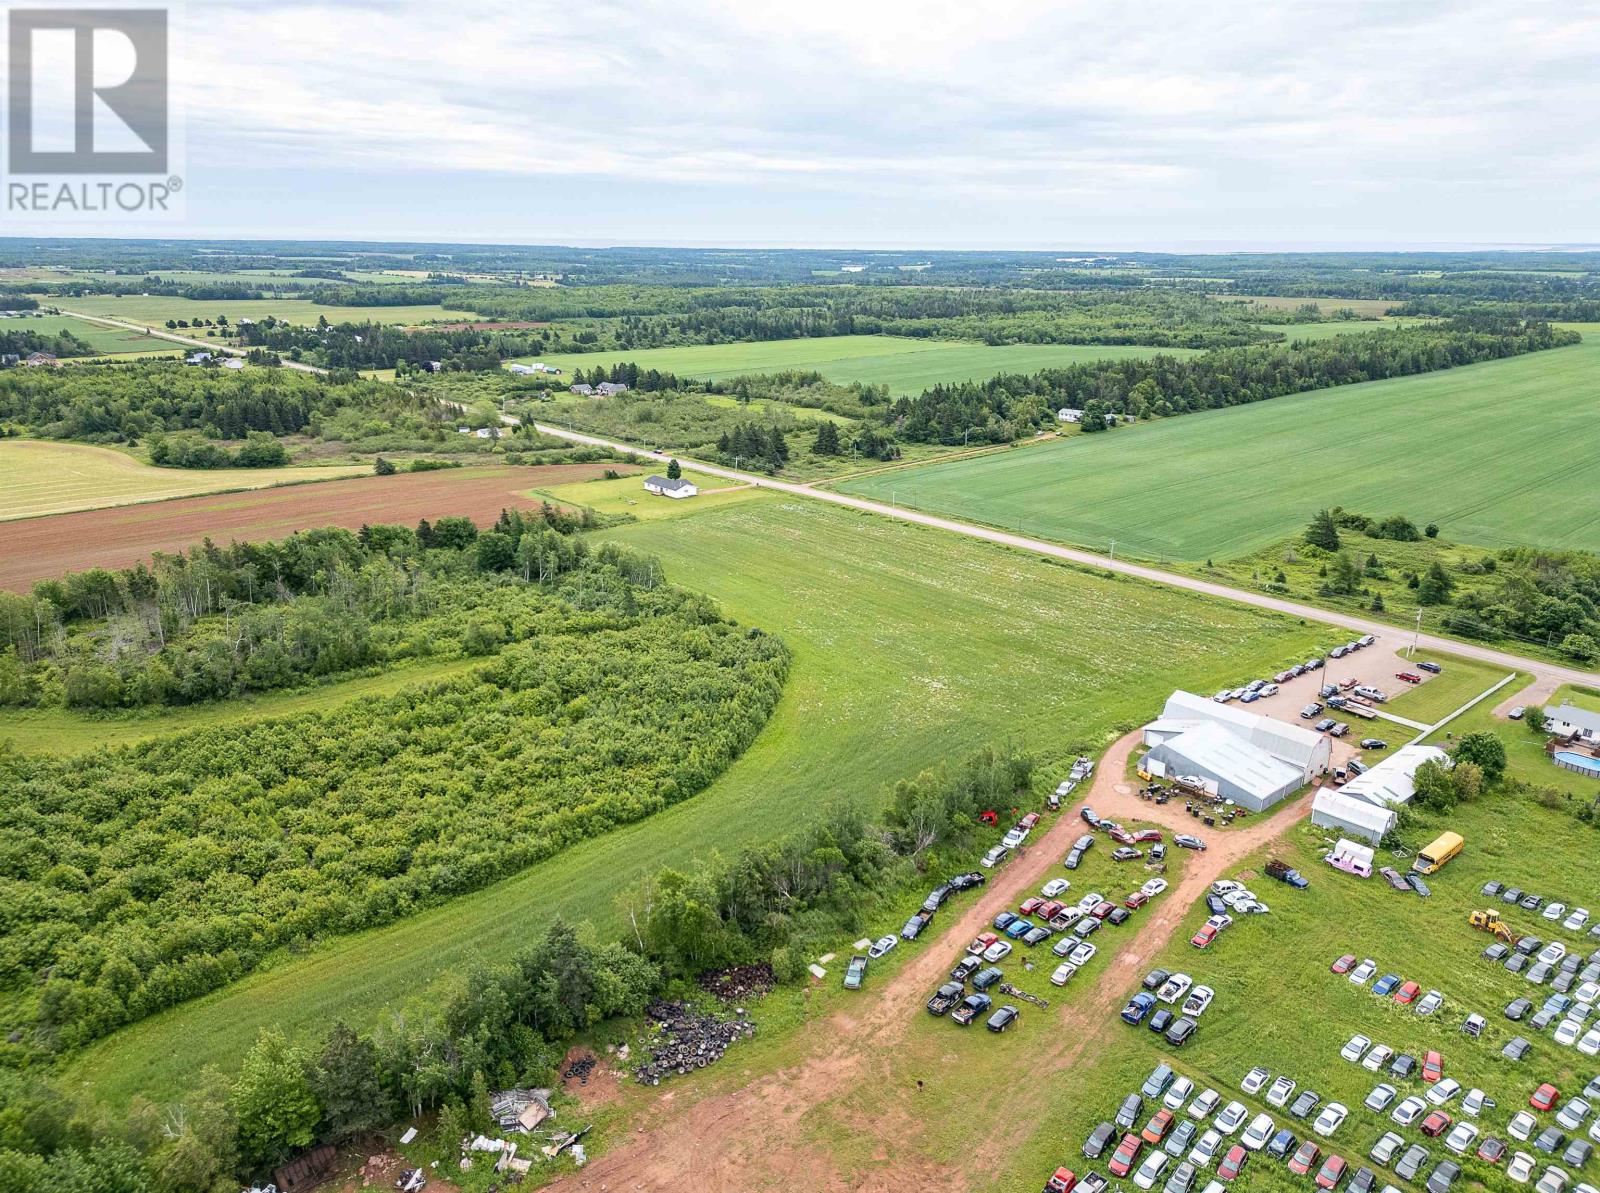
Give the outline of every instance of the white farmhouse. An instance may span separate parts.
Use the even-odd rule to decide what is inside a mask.
[[[676,499],[681,499],[695,496],[699,493],[696,486],[685,478],[671,479],[656,475],[652,475],[645,480],[644,487],[650,494]]]

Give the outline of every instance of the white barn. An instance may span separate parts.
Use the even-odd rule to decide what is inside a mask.
[[[1271,807],[1304,785],[1302,773],[1294,766],[1275,757],[1259,747],[1211,722],[1200,722],[1153,745],[1141,763],[1141,768],[1156,777],[1198,779],[1211,791],[1250,810],[1259,811]]]
[[[1169,697],[1159,719],[1144,728],[1145,742],[1149,744],[1185,731],[1199,723],[1213,724],[1278,760],[1294,767],[1300,772],[1302,784],[1308,783],[1330,767],[1331,743],[1324,735],[1240,708],[1218,703],[1210,698],[1179,690]]]
[[[1347,796],[1337,788],[1319,788],[1313,800],[1311,818],[1313,824],[1330,829],[1345,837],[1362,839],[1377,845],[1398,821],[1396,813],[1363,800]]]
[[[1423,745],[1407,745],[1367,771],[1344,784],[1339,792],[1346,797],[1360,800],[1381,808],[1388,808],[1409,802],[1414,793],[1414,774],[1425,761],[1436,761],[1448,768],[1452,764],[1449,755],[1439,747]]]

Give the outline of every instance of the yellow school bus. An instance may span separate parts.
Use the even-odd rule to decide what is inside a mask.
[[[1458,833],[1446,831],[1427,847],[1419,852],[1413,864],[1412,870],[1425,875],[1434,873],[1460,852],[1464,846],[1464,840]]]

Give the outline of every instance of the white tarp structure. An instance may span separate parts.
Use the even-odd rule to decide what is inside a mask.
[[[1319,788],[1313,800],[1311,818],[1313,824],[1334,830],[1344,837],[1363,839],[1377,845],[1394,826],[1398,817],[1394,812],[1359,799],[1351,798],[1334,788]]]
[[[1302,785],[1328,769],[1331,755],[1330,741],[1324,735],[1259,714],[1218,702],[1210,698],[1179,690],[1168,698],[1159,719],[1146,728],[1146,742],[1151,744],[1151,734],[1162,737],[1200,723],[1212,724],[1277,759],[1300,770]]]
[[[1447,753],[1438,747],[1423,745],[1407,745],[1367,771],[1344,784],[1340,791],[1343,796],[1363,801],[1382,808],[1387,808],[1408,802],[1414,794],[1414,774],[1425,761],[1437,761],[1447,768],[1453,764]]]
[[[1213,723],[1201,722],[1174,736],[1165,737],[1152,747],[1142,765],[1150,773],[1155,763],[1168,775],[1191,776],[1215,785],[1217,794],[1255,812],[1272,806],[1305,783],[1299,769]]]

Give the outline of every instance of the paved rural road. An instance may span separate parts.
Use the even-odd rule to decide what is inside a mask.
[[[244,357],[247,351],[212,341],[183,336],[167,330],[118,319],[58,308],[61,313],[101,325],[134,331],[155,338],[220,354]],[[325,369],[300,362],[282,360],[282,367],[308,373],[319,374],[327,373]]]
[[[822,501],[1131,576],[1140,579],[1243,603],[1304,619],[1340,626],[1363,634],[1386,635],[1407,633],[1395,626],[1125,561],[1001,530],[822,489],[812,485],[787,482],[678,456],[679,463],[694,470],[755,486]],[[1541,682],[1593,685],[1600,681],[1599,673],[1523,657],[1513,653],[1423,633],[1417,638],[1418,646],[1531,673]],[[612,448],[666,462],[671,455],[535,422],[537,432],[581,443]]]

